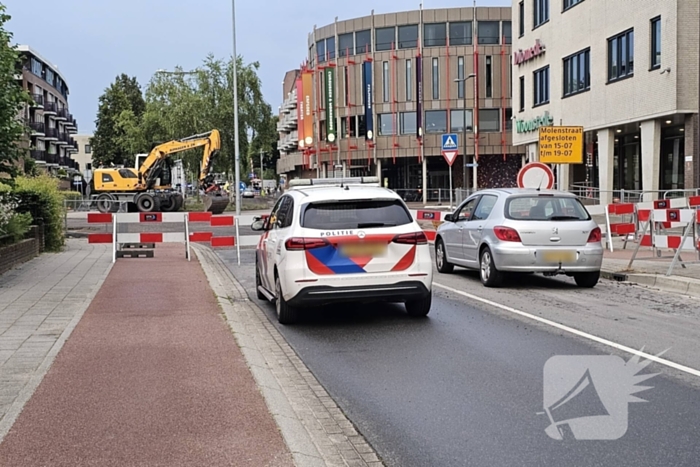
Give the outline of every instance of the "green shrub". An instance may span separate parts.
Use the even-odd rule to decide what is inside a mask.
[[[29,231],[33,222],[32,217],[30,213],[15,213],[10,219],[4,230],[5,230],[5,234],[10,236],[12,243],[15,243],[21,241]]]
[[[46,250],[51,251],[59,251],[64,244],[65,240],[63,229],[63,218],[64,214],[63,197],[58,188],[58,180],[48,175],[43,175],[35,177],[25,177],[21,176],[16,178],[14,193],[17,197],[19,202],[16,212],[25,213],[30,213],[35,224],[43,224]]]

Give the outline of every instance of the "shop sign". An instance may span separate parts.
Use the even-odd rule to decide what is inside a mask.
[[[513,53],[513,60],[515,65],[520,65],[544,53],[546,47],[537,38],[535,45],[529,49],[523,50],[521,49]]]
[[[553,116],[552,118],[547,111],[543,115],[530,120],[516,120],[516,133],[527,133],[532,132],[537,130],[543,126],[549,126],[553,125]]]

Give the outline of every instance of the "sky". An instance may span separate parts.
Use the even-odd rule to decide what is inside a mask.
[[[69,86],[69,108],[77,120],[80,134],[93,133],[99,97],[121,72],[136,77],[144,90],[153,73],[158,69],[173,70],[177,65],[188,71],[199,66],[209,53],[222,60],[230,57],[233,49],[232,2],[228,0],[1,0],[12,19],[6,24],[15,44],[28,45],[59,69]],[[236,4],[237,52],[246,63],[258,61],[265,100],[275,109],[282,103],[282,81],[286,71],[296,68],[306,57],[308,35],[315,25],[320,27],[334,22],[369,15],[373,8],[376,14],[419,9],[420,1],[410,2],[399,0],[353,0],[346,2],[327,0],[238,0]],[[428,0],[423,3],[425,9],[473,6],[473,0]],[[510,6],[510,0],[477,0],[477,6]]]

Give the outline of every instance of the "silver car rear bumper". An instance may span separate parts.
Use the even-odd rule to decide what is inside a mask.
[[[491,249],[496,268],[501,271],[512,272],[582,272],[599,271],[602,266],[604,248],[599,244],[594,244],[584,247],[527,247],[519,243],[515,244],[501,243],[495,245],[491,245]],[[556,252],[575,251],[576,259],[572,262],[559,263],[547,262],[542,258],[545,252]]]

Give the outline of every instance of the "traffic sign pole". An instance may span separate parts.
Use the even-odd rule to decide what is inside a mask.
[[[442,134],[442,146],[441,151],[443,156],[448,164],[449,170],[450,210],[453,206],[453,185],[452,166],[458,154],[458,137],[456,133]]]
[[[450,203],[450,210],[454,209],[453,208],[453,182],[452,169],[452,165],[449,165],[449,187],[450,191],[449,195]]]

